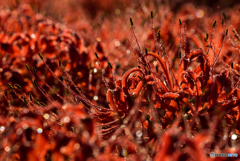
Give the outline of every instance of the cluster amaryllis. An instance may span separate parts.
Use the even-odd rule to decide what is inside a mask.
[[[2,39],[1,49],[5,54],[9,51],[10,59],[5,58],[2,68],[3,76],[7,69],[12,73],[14,67],[18,67],[21,76],[28,77],[28,84],[24,84],[21,80],[13,85],[14,80],[0,81],[4,85],[8,85],[9,90],[3,89],[2,94],[0,128],[0,158],[4,160],[135,160],[216,160],[220,158],[209,158],[210,152],[239,153],[239,137],[240,123],[239,112],[240,98],[238,61],[225,61],[232,55],[222,56],[223,50],[229,52],[238,51],[239,46],[224,22],[212,21],[211,28],[212,33],[204,37],[196,38],[194,33],[186,31],[187,20],[176,19],[179,30],[179,37],[175,43],[170,43],[171,32],[166,33],[156,32],[154,25],[153,12],[151,12],[152,28],[152,33],[149,38],[154,41],[155,48],[154,52],[146,48],[142,51],[135,33],[133,21],[130,17],[130,22],[137,49],[130,45],[130,49],[136,57],[138,65],[127,70],[122,77],[116,76],[114,71],[115,67],[105,57],[101,42],[94,44],[88,53],[79,36],[72,31],[63,31],[51,22],[43,22],[38,25],[38,31],[33,33],[34,37],[27,33],[8,36],[4,32]],[[92,98],[97,101],[105,90],[100,89],[104,84],[106,89],[106,101],[93,102]],[[26,56],[26,61],[13,63],[20,51]],[[37,98],[30,93],[29,84],[33,85],[41,99]],[[215,40],[217,25],[221,25],[221,40]],[[40,34],[45,27],[51,27],[46,32],[53,32],[51,36]],[[164,40],[169,39],[170,46],[166,49]],[[234,37],[239,38],[237,30],[233,29]],[[31,63],[31,57],[38,53],[38,57],[34,57],[35,62]],[[102,82],[99,82],[98,76],[102,77]],[[82,74],[82,79],[75,78]],[[95,61],[94,65],[87,61]],[[229,45],[229,50],[223,47]],[[227,20],[224,16],[219,18]],[[34,44],[34,51],[31,49]],[[175,50],[170,49],[174,46]]]
[[[11,82],[16,83],[22,87],[24,91],[30,93],[40,101],[46,103],[47,99],[41,93],[38,89],[34,89],[30,75],[26,68],[24,67],[26,63],[32,68],[33,66],[38,71],[40,75],[45,77],[43,82],[39,77],[36,81],[42,86],[45,91],[51,91],[45,84],[44,81],[48,83],[48,85],[55,89],[59,94],[64,95],[66,94],[58,81],[54,80],[52,76],[45,70],[42,62],[38,60],[38,52],[41,52],[47,59],[46,61],[53,71],[60,77],[61,73],[57,73],[57,66],[53,66],[60,58],[66,71],[70,71],[70,75],[77,75],[72,79],[76,82],[80,82],[76,84],[76,85],[83,90],[89,99],[92,99],[96,95],[99,99],[96,101],[104,103],[104,99],[105,95],[104,91],[95,92],[96,86],[103,86],[100,80],[101,76],[94,71],[98,68],[95,64],[95,57],[92,50],[97,51],[103,55],[103,64],[107,59],[104,55],[101,42],[91,44],[88,48],[84,45],[84,39],[73,31],[68,29],[63,25],[54,22],[44,17],[40,14],[35,14],[30,5],[23,4],[11,12],[8,10],[3,10],[0,15],[1,21],[1,30],[0,41],[1,45],[0,49],[1,55],[1,76],[0,85],[5,86]],[[13,97],[14,101],[17,105],[21,102]],[[56,100],[61,101],[58,97],[53,96]],[[110,75],[106,71],[106,76]]]

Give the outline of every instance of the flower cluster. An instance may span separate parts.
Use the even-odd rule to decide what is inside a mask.
[[[224,13],[219,12],[210,18],[200,19],[206,9],[196,9],[190,5],[184,10],[180,10],[175,16],[170,10],[159,7],[159,12],[146,12],[147,6],[140,6],[145,9],[143,13],[139,12],[133,13],[139,15],[150,15],[142,18],[143,23],[151,22],[151,26],[141,38],[138,33],[140,23],[136,17],[130,18],[130,28],[124,34],[134,38],[136,45],[132,46],[130,41],[123,42],[123,47],[111,55],[114,50],[120,46],[120,41],[113,40],[115,46],[107,46],[100,39],[89,45],[84,44],[83,38],[63,25],[54,22],[40,15],[33,12],[29,5],[24,4],[12,11],[1,11],[0,22],[2,31],[0,35],[1,70],[0,81],[1,86],[0,105],[0,159],[5,160],[119,160],[125,159],[130,160],[216,160],[220,158],[209,158],[210,152],[238,153],[240,145],[240,122],[239,55],[239,13],[231,10]],[[130,68],[120,76],[119,70],[112,57],[119,57],[118,53],[128,47],[127,51],[135,56],[136,63],[124,67]],[[145,48],[142,50],[140,41],[145,41]],[[159,15],[164,15],[164,19],[155,19]],[[206,24],[203,28],[199,23]],[[110,29],[111,25],[102,30]],[[128,35],[131,30],[132,37]],[[143,28],[148,27],[143,24]]]

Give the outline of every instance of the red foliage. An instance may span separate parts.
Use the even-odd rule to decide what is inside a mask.
[[[116,51],[113,55],[109,54],[117,48],[119,41],[113,46],[105,44],[99,40],[95,43],[89,38],[90,45],[84,44],[83,38],[73,31],[42,16],[34,13],[28,4],[21,5],[12,11],[3,11],[0,17],[2,31],[0,35],[1,68],[0,137],[0,159],[5,160],[150,160],[224,160],[230,158],[210,158],[209,154],[213,151],[217,153],[239,153],[240,142],[239,138],[240,128],[239,107],[240,103],[239,74],[239,24],[240,20],[236,18],[236,11],[227,11],[228,17],[213,14],[210,18],[199,19],[195,17],[191,18],[191,13],[201,12],[190,5],[188,9],[181,9],[176,16],[166,8],[165,10],[159,6],[159,15],[167,16],[155,25],[155,19],[151,11],[152,28],[146,29],[146,25],[141,26],[141,21],[148,21],[146,14],[147,7],[143,5],[145,13],[137,10],[134,14],[146,16],[137,22],[137,16],[130,20],[133,36],[129,35],[129,29],[119,37],[126,39],[133,37],[136,41],[136,46],[129,45],[137,60],[138,67],[124,66],[129,68],[121,77],[115,63],[108,62],[128,47],[127,43],[123,43],[123,48]],[[139,39],[138,32],[138,26],[143,27],[147,34]],[[139,41],[145,41],[145,53],[141,49]],[[103,35],[112,26],[109,25],[101,31]],[[216,22],[214,18],[223,20],[222,24]],[[206,24],[203,29],[200,23]],[[204,33],[209,31],[209,37]],[[239,156],[231,159],[238,160]],[[105,36],[111,33],[111,29]],[[233,33],[228,32],[233,29]],[[4,88],[8,85],[9,89]],[[156,34],[159,28],[160,32]]]

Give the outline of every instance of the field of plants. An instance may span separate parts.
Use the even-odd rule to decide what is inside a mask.
[[[194,3],[180,3],[180,1],[109,0],[105,1],[95,0],[64,0],[60,2],[56,0],[49,1],[29,0],[9,0],[0,2],[0,161],[124,161],[226,161],[231,160],[240,161],[240,27],[240,5],[226,3],[201,5]],[[211,152],[218,154],[233,154],[233,157],[210,157]]]

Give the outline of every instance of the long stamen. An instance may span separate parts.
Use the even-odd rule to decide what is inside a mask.
[[[188,55],[187,54],[187,50],[186,52],[187,48],[187,42],[186,29],[186,25],[184,23],[184,56]]]
[[[36,74],[37,77],[42,81],[43,81],[46,86],[55,94],[63,101],[67,102],[67,100],[60,95],[47,84],[41,77],[38,73],[35,68],[33,68],[34,74]],[[34,71],[34,69],[35,69],[35,70]]]
[[[103,70],[100,63],[99,58],[97,53],[95,51],[95,55],[97,59],[97,61],[101,71],[102,78],[106,87],[108,88],[106,89],[110,89],[109,85],[106,80],[104,76]]]
[[[180,33],[180,44],[179,53],[180,59],[182,57],[181,52],[182,54],[182,31],[181,33],[182,23],[180,19],[179,19]]]
[[[220,54],[225,41],[228,33],[228,29],[226,29],[226,30],[222,44],[219,51],[213,64],[212,67],[213,68],[215,64],[216,63],[218,58]]]
[[[214,36],[216,24],[216,22],[215,20],[212,26],[213,30],[210,38],[210,44],[208,49],[206,53],[207,56],[211,47],[212,41]]]
[[[85,109],[87,109],[90,113],[90,109],[86,107],[89,106],[95,107],[95,109],[99,110],[94,112],[97,112],[98,112],[98,113],[103,110],[103,111],[108,112],[112,110],[105,108],[95,105],[88,100],[88,99],[81,97],[77,94],[69,87],[61,80],[59,79],[51,69],[46,63],[43,59],[43,58],[39,52],[39,56],[42,60],[45,65],[53,76],[66,88],[73,94],[75,98],[79,99],[79,101],[80,101],[86,106]]]
[[[152,26],[152,30],[155,42],[156,46],[156,49],[159,56],[159,50],[158,46],[157,39],[155,32],[153,20],[153,11],[151,11],[151,16]]]
[[[112,66],[110,62],[108,62],[109,68],[110,66],[110,71],[112,75],[113,79],[113,82],[116,82],[116,80],[114,75],[114,71]]]
[[[136,42],[140,53],[141,55],[142,57],[143,55],[143,53],[138,42],[134,29],[133,24],[132,18],[130,18],[131,26],[132,31]]]

